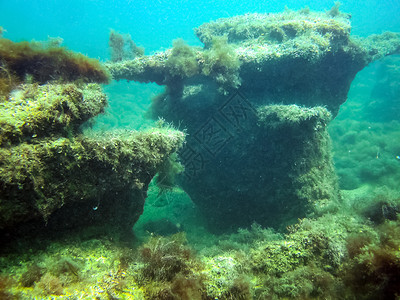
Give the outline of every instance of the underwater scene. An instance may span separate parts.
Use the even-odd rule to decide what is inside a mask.
[[[400,4],[399,0],[331,1],[148,0],[94,1],[89,0],[49,1],[0,0],[0,299],[157,299],[161,300],[334,299],[400,299]]]

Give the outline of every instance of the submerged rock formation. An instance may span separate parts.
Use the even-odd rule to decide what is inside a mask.
[[[400,52],[400,35],[389,32],[364,38],[350,36],[350,17],[346,14],[317,13],[304,10],[298,12],[288,11],[277,14],[248,14],[206,23],[195,29],[196,34],[204,44],[204,49],[192,47],[192,53],[187,53],[173,64],[169,63],[177,47],[148,56],[107,65],[114,79],[125,79],[143,82],[154,82],[158,84],[171,86],[174,90],[178,87],[188,87],[212,79],[220,85],[229,76],[236,72],[239,79],[228,83],[222,88],[239,88],[250,99],[259,103],[293,103],[309,106],[321,105],[327,107],[335,116],[341,103],[346,101],[347,93],[354,76],[369,63],[388,55]],[[186,65],[190,55],[194,58],[198,65],[194,72],[177,72],[180,66]],[[177,85],[179,78],[183,83]],[[182,49],[182,44],[177,45]]]
[[[79,82],[69,82],[67,77],[56,82],[37,82],[34,77],[25,81],[22,75],[26,71],[19,69],[21,76],[16,79],[14,69],[5,63],[0,74],[3,83],[0,96],[0,229],[2,242],[15,238],[16,234],[35,235],[48,228],[53,233],[68,229],[81,229],[93,226],[97,228],[97,232],[107,231],[123,235],[129,234],[133,225],[142,213],[148,185],[159,170],[166,173],[170,155],[182,145],[185,137],[183,133],[164,126],[143,132],[125,131],[116,131],[96,133],[89,131],[84,134],[82,128],[90,119],[103,112],[107,104],[107,99],[98,83],[83,83],[89,81],[99,81],[97,77],[86,77]],[[46,65],[46,73],[55,66]],[[29,57],[30,64],[35,64],[34,58]],[[40,70],[35,70],[35,74],[41,78]],[[79,79],[79,72],[73,75]],[[23,53],[19,52],[18,57],[23,57]],[[44,49],[42,55],[47,55]],[[52,51],[53,57],[57,51]]]
[[[277,14],[250,14],[222,19],[202,25],[194,31],[204,44],[204,49],[188,46],[182,41],[176,41],[172,49],[131,60],[106,64],[113,78],[155,83],[167,86],[165,93],[155,98],[151,110],[152,114],[173,122],[188,131],[187,143],[180,155],[186,169],[181,179],[182,186],[217,228],[245,226],[255,221],[261,224],[281,228],[303,216],[331,209],[338,200],[338,189],[331,161],[329,138],[325,128],[330,118],[336,115],[341,104],[345,102],[350,85],[355,75],[372,61],[400,51],[400,34],[386,33],[365,38],[357,38],[350,35],[350,17],[335,8],[325,13],[312,12],[307,9],[298,12],[288,11]]]

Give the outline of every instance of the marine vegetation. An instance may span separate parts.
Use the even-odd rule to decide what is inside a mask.
[[[358,299],[396,299],[400,292],[400,237],[399,221],[388,221],[378,227],[377,230],[378,236],[366,233],[359,233],[348,237],[347,246],[349,254],[349,260],[344,264],[340,274],[348,288],[347,294],[354,295]]]
[[[180,77],[181,78],[186,78],[194,76],[199,73],[199,67],[196,56],[196,53],[193,47],[191,47],[185,43],[183,39],[178,39],[173,41],[173,46],[171,54],[168,58],[166,62],[166,67],[170,70],[170,74],[172,78]]]
[[[99,234],[104,234],[111,228],[120,234],[129,236],[133,225],[142,213],[148,184],[161,168],[165,174],[172,174],[166,161],[183,143],[185,134],[170,127],[151,128],[147,132],[125,131],[114,131],[99,133],[87,131],[83,135],[83,129],[92,118],[102,113],[107,105],[107,98],[98,82],[108,82],[108,74],[98,61],[56,46],[59,40],[49,42],[49,47],[40,43],[16,42],[0,38],[0,57],[3,92],[0,107],[0,229],[2,233],[2,243],[6,243],[21,234],[34,236],[42,234],[60,233],[66,229],[115,224],[107,229],[99,230]],[[44,289],[62,291],[57,288],[56,280],[49,275],[42,277]]]
[[[219,36],[213,38],[210,48],[204,51],[202,63],[202,73],[207,76],[209,76],[215,80],[219,86],[221,91],[226,93],[231,88],[235,89],[239,87],[241,82],[239,75],[240,61],[234,47],[228,44],[228,40],[227,36],[217,37]]]
[[[0,103],[0,146],[4,147],[26,142],[32,142],[46,136],[63,136],[67,137],[73,134],[79,133],[79,127],[91,118],[103,112],[108,100],[98,84],[84,84],[78,85],[69,83],[67,84],[48,84],[44,85],[32,84],[23,84],[14,89],[7,100]]]
[[[144,53],[144,47],[138,47],[132,39],[129,34],[124,35],[119,33],[111,29],[109,37],[109,42],[111,57],[111,61],[116,62],[142,56]]]
[[[89,58],[79,53],[75,53],[66,49],[52,44],[46,45],[46,43],[34,42],[27,42],[25,41],[17,43],[1,37],[0,42],[0,82],[3,87],[1,90],[3,94],[8,92],[19,84],[26,80],[42,84],[51,81],[58,80],[64,82],[71,82],[79,79],[83,82],[90,82],[105,83],[109,82],[109,75],[106,69],[102,66],[98,60]],[[4,86],[8,81],[8,91]]]

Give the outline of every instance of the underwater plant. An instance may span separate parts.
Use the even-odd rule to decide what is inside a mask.
[[[215,36],[212,40],[211,48],[204,51],[203,56],[203,60],[201,66],[202,74],[212,77],[219,85],[219,91],[225,94],[232,88],[237,89],[241,83],[239,72],[240,66],[240,61],[233,46],[228,43],[228,36]]]
[[[35,283],[39,281],[44,274],[44,269],[40,267],[35,263],[34,263],[27,267],[27,271],[23,273],[19,281],[23,287],[30,287],[34,286]]]
[[[327,12],[327,16],[328,14],[329,16],[335,18],[333,17],[338,17],[341,13],[339,9],[340,9],[341,3],[338,1],[337,0],[334,4],[334,6]]]
[[[141,255],[140,256],[144,263],[144,267],[140,269],[140,277],[144,280],[167,281],[171,282],[179,273],[186,276],[191,273],[190,266],[192,262],[193,256],[191,249],[186,244],[186,237],[184,233],[178,233],[169,237],[151,237],[148,242],[143,245],[140,250]]]
[[[111,62],[118,62],[129,59],[133,59],[140,56],[144,55],[144,47],[138,47],[129,34],[124,35],[112,29],[109,35],[109,43],[111,58]]]
[[[167,159],[164,162],[160,167],[158,174],[155,180],[156,184],[159,189],[159,194],[167,192],[173,189],[177,185],[177,181],[176,177],[184,171],[184,167],[179,161],[178,154],[174,153]]]
[[[173,47],[171,53],[168,58],[166,62],[166,66],[169,70],[170,76],[173,78],[182,78],[180,79],[191,77],[199,73],[199,66],[197,61],[196,54],[194,48],[187,45],[183,39],[178,39],[173,41]]]
[[[146,132],[116,131],[91,137],[82,134],[82,125],[103,111],[107,104],[107,99],[99,83],[108,83],[109,74],[98,61],[59,47],[60,39],[51,39],[48,43],[26,42],[15,43],[6,39],[0,39],[0,202],[0,230],[6,232],[13,231],[13,236],[20,234],[40,234],[48,229],[59,233],[61,228],[82,228],[94,222],[101,223],[105,220],[111,220],[125,236],[129,236],[133,225],[142,212],[148,185],[170,154],[178,149],[173,146],[176,142],[182,146],[185,134],[179,137],[174,135],[175,129],[160,128]],[[2,234],[4,244],[12,238],[10,234]],[[115,214],[115,217],[105,217],[104,214]],[[167,164],[162,169],[167,173]],[[135,177],[136,172],[143,173]],[[72,264],[67,264],[71,270]]]
[[[1,37],[0,42],[0,67],[4,71],[0,73],[2,80],[16,78],[20,84],[27,78],[41,84],[51,81],[58,80],[62,82],[71,82],[79,79],[83,82],[109,83],[110,77],[106,69],[102,66],[98,60],[86,57],[82,54],[70,51],[65,48],[56,46],[49,42],[50,47],[44,43],[32,42],[15,42]],[[5,77],[4,73],[9,74]]]
[[[0,146],[8,146],[27,141],[35,141],[45,136],[54,135],[68,137],[79,132],[79,127],[85,122],[94,116],[103,112],[107,102],[106,95],[102,92],[101,87],[97,84],[84,84],[78,85],[69,83],[67,84],[48,84],[44,85],[30,84],[21,85],[12,92],[8,100],[0,103],[0,122],[1,126],[0,135]]]
[[[55,276],[50,274],[51,273],[46,273],[40,280],[40,281],[35,284],[35,286],[34,290],[37,294],[45,296],[54,295],[61,295],[65,292],[64,291],[62,284],[58,277]]]
[[[359,299],[396,299],[400,293],[400,223],[398,219],[395,221],[387,221],[383,224],[377,227],[378,239],[369,236],[364,233],[357,234],[350,237],[347,245],[351,259],[345,263],[340,275],[345,283],[349,293],[353,294]]]
[[[14,283],[12,278],[4,274],[0,274],[0,299],[8,300],[12,300],[16,299],[16,295],[8,291],[12,286]]]
[[[113,30],[111,30],[109,36],[109,43],[111,55],[111,61],[115,62],[122,61],[124,56],[124,42],[125,44],[124,38],[122,35]]]

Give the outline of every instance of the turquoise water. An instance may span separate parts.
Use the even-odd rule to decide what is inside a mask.
[[[62,37],[66,46],[75,51],[79,51],[89,56],[103,60],[108,59],[108,47],[107,43],[110,28],[125,33],[130,33],[135,42],[139,45],[145,47],[147,54],[162,48],[171,47],[173,39],[182,38],[192,45],[199,45],[199,42],[193,33],[193,29],[206,22],[219,18],[254,12],[263,13],[282,12],[286,6],[290,9],[297,10],[307,6],[316,11],[324,11],[333,6],[334,1],[236,1],[102,1],[80,1],[76,0],[68,1],[9,1],[1,0],[0,5],[0,17],[2,25],[7,31],[7,37],[15,41],[24,40],[46,40],[48,36],[53,37]],[[385,31],[398,31],[400,26],[398,16],[400,12],[400,3],[395,0],[376,1],[342,1],[341,9],[353,15],[352,20],[353,34],[364,36]]]
[[[99,236],[90,229],[80,233],[74,232],[30,243],[20,240],[0,257],[0,299],[60,299],[79,299],[176,299],[398,299],[400,282],[400,236],[398,215],[400,211],[400,55],[394,55],[372,63],[357,74],[351,85],[346,101],[328,127],[335,172],[338,176],[339,196],[335,207],[320,208],[321,214],[306,215],[300,212],[298,217],[285,219],[280,211],[268,211],[268,217],[275,215],[285,221],[263,222],[259,218],[252,224],[252,212],[261,210],[263,199],[257,199],[258,191],[245,191],[246,185],[232,179],[242,171],[240,163],[224,178],[202,177],[203,182],[192,184],[186,182],[187,191],[179,184],[163,194],[154,182],[150,183],[143,214],[135,225],[133,239],[121,242],[113,232]],[[334,5],[333,1],[106,1],[8,1],[0,0],[0,25],[4,28],[3,37],[15,41],[44,41],[51,37],[62,37],[64,47],[107,63],[110,58],[109,37],[110,29],[129,34],[138,46],[144,47],[146,56],[171,48],[173,39],[182,38],[191,46],[203,46],[192,29],[212,20],[250,13],[279,13],[287,9],[298,10],[307,6],[313,11],[327,11]],[[110,102],[104,114],[96,117],[93,127],[95,131],[106,132],[114,129],[145,130],[155,125],[148,112],[155,97],[164,91],[163,86],[121,80],[102,86]],[[341,1],[340,11],[351,14],[352,34],[364,37],[389,31],[400,32],[400,0],[372,1]],[[260,202],[260,208],[241,206],[238,214],[230,210],[217,221],[212,213],[221,208],[218,203],[203,207],[191,197],[190,191],[202,192],[203,184],[221,189],[221,199],[232,188],[239,194],[239,204],[246,200],[245,194],[253,196],[252,204]],[[198,131],[189,126],[188,145]],[[291,162],[291,157],[278,157],[282,167]],[[245,139],[246,135],[238,131],[231,139]],[[330,188],[328,180],[325,187],[314,187],[322,193]],[[226,153],[240,156],[240,151],[247,152],[241,148]],[[214,164],[226,158],[218,152]],[[263,180],[276,180],[272,176],[258,179],[254,186]],[[292,187],[286,186],[276,194],[283,194]],[[240,224],[238,215],[246,216]],[[211,191],[204,189],[204,195]]]

